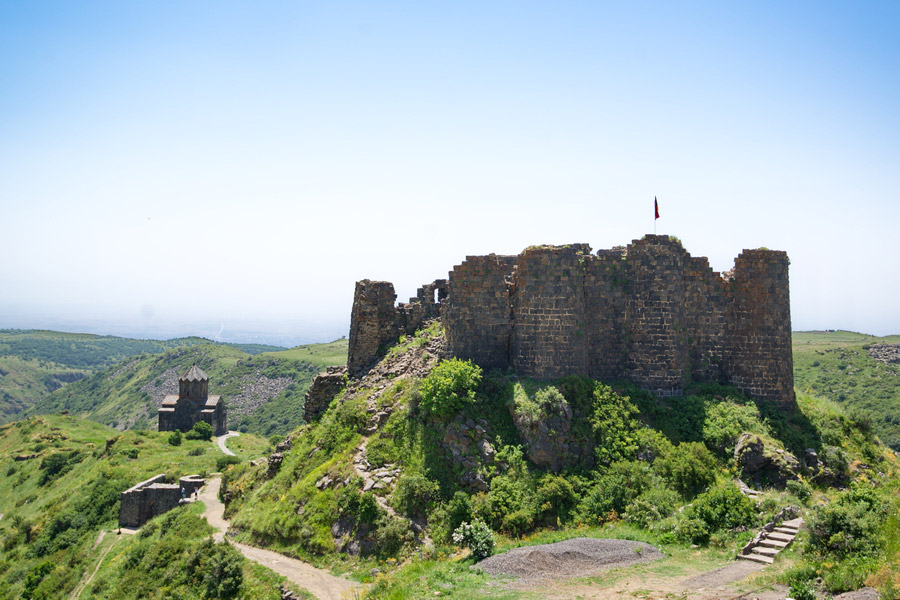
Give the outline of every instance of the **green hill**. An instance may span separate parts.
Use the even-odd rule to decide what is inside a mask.
[[[116,535],[120,493],[135,484],[161,472],[173,477],[214,471],[220,453],[212,442],[185,439],[178,447],[167,443],[168,434],[153,432],[119,432],[97,423],[64,416],[41,416],[0,426],[0,562],[0,598],[69,598],[86,573],[90,573],[107,551],[105,567],[82,594],[81,598],[140,597],[142,590],[166,591],[162,596],[202,598],[207,586],[197,565],[212,571],[216,561],[225,561],[241,581],[238,597],[279,599],[281,577],[244,561],[237,552],[205,542],[210,528],[199,518],[200,504],[174,510],[150,523],[141,536]],[[242,459],[259,456],[269,444],[263,439],[247,435],[236,448]]]
[[[26,410],[52,392],[67,384],[107,368],[129,357],[142,354],[157,354],[170,349],[215,343],[202,338],[194,337],[166,340],[139,340],[119,337],[37,330],[1,329],[0,334],[0,424],[15,419]],[[231,346],[250,354],[283,350],[279,347],[255,344],[235,344]]]
[[[880,337],[845,331],[824,332],[794,332],[793,337],[793,350],[795,387],[800,390],[834,400],[840,404],[858,420],[871,426],[884,443],[900,452],[900,362],[889,362],[877,351],[880,347],[900,344],[900,336]]]
[[[816,535],[787,552],[785,561],[799,569],[782,575],[805,583],[821,576],[830,592],[852,589],[900,565],[900,548],[892,531],[900,519],[896,457],[876,440],[870,428],[846,416],[837,403],[800,393],[797,411],[786,413],[771,403],[754,402],[728,387],[698,386],[679,398],[660,399],[628,385],[608,385],[579,376],[544,382],[522,379],[509,372],[485,372],[465,361],[437,361],[443,345],[439,327],[431,327],[389,350],[380,364],[337,396],[320,420],[293,431],[286,452],[273,456],[268,465],[237,465],[224,474],[223,491],[238,539],[296,555],[320,565],[339,565],[374,583],[370,598],[517,597],[516,592],[502,591],[483,573],[468,568],[476,561],[458,546],[484,553],[493,537],[499,550],[583,536],[643,540],[661,548],[666,556],[653,573],[690,573],[700,565],[720,565],[731,560],[760,527],[785,505],[801,506]],[[742,494],[732,480],[737,475],[764,492],[758,504]]]
[[[201,344],[167,350],[159,354],[134,356],[56,391],[39,400],[28,410],[26,414],[46,414],[64,411],[120,429],[154,429],[156,425],[156,410],[166,394],[178,393],[177,378],[193,364],[200,366],[210,377],[210,393],[223,395],[228,411],[228,424],[230,429],[269,435],[286,433],[301,424],[305,394],[314,376],[328,365],[345,363],[347,342],[340,340],[329,344],[314,344],[280,352],[266,352],[254,356],[228,345]]]

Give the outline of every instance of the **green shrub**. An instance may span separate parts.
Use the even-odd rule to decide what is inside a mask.
[[[661,520],[671,515],[675,510],[678,504],[678,495],[675,491],[662,487],[654,487],[647,490],[628,504],[625,508],[625,520],[642,528],[648,528],[651,523]]]
[[[437,483],[420,473],[405,473],[398,478],[391,500],[392,506],[401,513],[411,517],[421,517],[425,515],[438,499],[439,487]]]
[[[216,463],[217,471],[221,472],[225,471],[228,466],[232,465],[240,464],[241,460],[237,456],[225,455],[221,455],[216,458]]]
[[[853,555],[863,555],[876,551],[879,545],[878,534],[879,527],[885,516],[886,508],[871,485],[853,483],[851,488],[841,493],[835,501],[823,507],[818,507],[810,520],[810,550],[819,555],[834,555],[838,557],[845,557]]]
[[[196,422],[191,430],[185,434],[185,438],[189,440],[203,440],[207,441],[211,440],[213,433],[212,427],[207,423],[203,421]]]
[[[525,427],[534,428],[550,414],[559,414],[563,412],[568,403],[565,397],[556,387],[548,386],[537,390],[531,398],[521,382],[515,382],[513,396],[515,416]]]
[[[482,369],[470,361],[453,358],[439,363],[422,382],[420,407],[424,412],[440,416],[456,413],[466,405],[475,401],[475,392],[482,378]]]
[[[476,519],[470,523],[465,521],[453,532],[452,537],[455,544],[467,547],[471,552],[473,557],[476,561],[491,556],[493,553],[495,542],[492,531],[487,524],[480,520]]]
[[[447,542],[452,541],[452,532],[464,522],[472,521],[473,509],[469,495],[462,491],[456,491],[451,499],[437,508],[429,518],[429,525],[433,537],[439,542]]]
[[[641,461],[621,461],[613,464],[584,497],[579,507],[583,520],[588,523],[603,522],[613,512],[620,514],[624,513],[628,504],[659,482],[647,464]]]
[[[179,430],[175,430],[169,435],[167,439],[168,443],[173,446],[180,446],[182,443],[182,435]]]
[[[734,484],[727,484],[713,488],[697,497],[693,504],[685,512],[688,519],[698,519],[704,522],[711,532],[753,525],[757,518],[757,512],[755,504],[750,498],[742,494]]]
[[[348,519],[356,524],[363,524],[370,527],[374,527],[383,512],[374,495],[368,492],[361,492],[356,488],[349,486],[344,488],[338,498],[338,510],[341,517]]]
[[[232,598],[238,594],[243,584],[243,560],[239,552],[227,543],[215,544],[211,556],[207,559],[203,569],[205,589],[204,597],[208,599],[223,599]]]
[[[722,401],[708,407],[703,424],[703,439],[708,447],[726,455],[733,452],[736,441],[742,432],[750,432],[760,434],[770,434],[769,428],[762,422],[759,411],[754,403],[740,404],[729,401]]]
[[[395,518],[385,514],[379,521],[375,534],[375,554],[380,558],[384,559],[397,556],[401,551],[405,545],[413,540],[413,536],[410,530],[408,523],[404,520]]]
[[[701,519],[695,518],[684,517],[677,520],[674,531],[674,536],[676,540],[684,543],[705,544],[709,542],[710,536],[710,530],[708,524]]]
[[[205,448],[201,447],[197,447],[199,448],[192,448],[192,449],[188,451],[188,456],[199,456],[205,453]]]
[[[816,600],[817,597],[814,586],[808,581],[796,581],[790,584],[789,596],[795,600]]]
[[[812,489],[810,485],[804,481],[794,480],[788,480],[786,483],[786,490],[795,496],[799,500],[804,503],[812,494]]]
[[[536,496],[539,514],[546,524],[557,525],[569,520],[578,503],[578,496],[575,489],[567,479],[561,476],[552,474],[546,474],[538,481]]]
[[[509,471],[496,477],[491,482],[491,488],[485,498],[484,505],[479,512],[481,517],[485,519],[496,528],[517,535],[524,533],[533,525],[536,511],[534,491],[529,478],[520,476],[513,472]]]
[[[639,425],[635,418],[638,413],[637,407],[633,404],[628,396],[619,395],[611,387],[593,381],[592,404],[589,420],[595,437],[595,453],[599,465],[609,465],[617,461],[628,460],[636,456]]]
[[[685,498],[692,497],[714,483],[716,464],[714,457],[703,444],[696,442],[681,442],[668,453],[657,458],[653,465],[655,470],[676,490]]]

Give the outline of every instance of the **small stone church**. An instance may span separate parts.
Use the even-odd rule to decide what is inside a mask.
[[[198,421],[206,421],[212,428],[215,436],[221,436],[227,434],[226,409],[220,395],[208,395],[208,388],[209,378],[198,366],[192,365],[190,369],[179,377],[179,395],[166,395],[158,411],[159,420],[158,427],[159,431],[177,431],[188,432]]]

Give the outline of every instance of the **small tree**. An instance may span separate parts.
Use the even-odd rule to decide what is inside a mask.
[[[185,437],[190,440],[204,440],[208,441],[212,438],[213,432],[212,427],[207,423],[203,421],[196,422],[192,429],[185,434]]]
[[[167,441],[170,445],[175,446],[180,446],[182,442],[182,433],[178,430],[174,430],[169,436]]]

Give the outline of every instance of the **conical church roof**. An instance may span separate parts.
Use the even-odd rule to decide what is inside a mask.
[[[181,381],[200,381],[209,379],[206,373],[200,369],[197,365],[193,364],[189,370],[182,375],[179,379]]]

